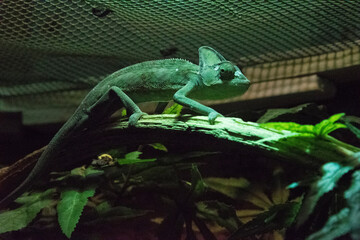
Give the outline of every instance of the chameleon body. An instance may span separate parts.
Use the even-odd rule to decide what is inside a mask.
[[[0,202],[0,207],[3,207],[18,197],[30,187],[33,181],[37,179],[48,167],[55,164],[52,160],[66,142],[71,135],[86,128],[90,128],[97,122],[112,115],[118,109],[125,107],[130,114],[129,125],[135,125],[139,118],[144,114],[134,102],[155,101],[167,101],[172,99],[176,102],[194,111],[209,117],[209,121],[212,125],[216,118],[221,115],[211,108],[203,105],[192,99],[221,99],[243,94],[248,89],[250,82],[241,72],[237,66],[227,60],[212,48],[204,46],[199,48],[199,66],[186,60],[178,59],[171,59],[151,61],[136,64],[122,69],[110,75],[96,85],[87,95],[73,114],[52,139],[32,170],[25,180],[13,191]]]

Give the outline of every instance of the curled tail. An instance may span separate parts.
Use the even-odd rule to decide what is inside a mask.
[[[41,174],[47,166],[48,165],[46,159],[49,154],[46,153],[48,149],[47,147],[40,157],[34,167],[24,181],[17,187],[4,198],[0,201],[0,209],[4,208],[13,201],[20,196],[31,187],[32,183],[38,179],[41,175]]]
[[[11,192],[4,198],[0,200],[0,209],[4,208],[13,201],[20,196],[31,187],[31,186],[48,168],[53,162],[56,156],[56,152],[60,149],[62,145],[61,143],[64,138],[69,135],[70,132],[74,129],[74,125],[70,124],[67,121],[63,126],[53,138],[43,152],[37,161],[34,167],[29,174],[22,183]]]

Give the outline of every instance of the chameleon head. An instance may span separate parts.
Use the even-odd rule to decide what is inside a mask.
[[[215,68],[219,67],[218,72],[218,77],[220,81],[221,79],[221,84],[227,84],[231,86],[238,87],[243,87],[245,91],[249,88],[250,84],[250,82],[236,65],[228,61],[224,61],[226,62],[219,63]]]
[[[199,47],[200,70],[199,74],[200,74],[202,84],[208,87],[213,86],[217,86],[221,85],[222,90],[227,90],[233,92],[237,91],[237,94],[240,95],[246,91],[250,87],[250,82],[244,75],[236,65],[231,62],[226,60],[223,56],[213,49],[209,47]]]

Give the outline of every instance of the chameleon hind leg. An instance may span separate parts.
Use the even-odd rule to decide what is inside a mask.
[[[141,117],[147,113],[142,112],[133,100],[129,97],[118,87],[113,86],[104,94],[92,105],[87,109],[88,117],[93,121],[101,120],[103,118],[109,116],[122,107],[125,107],[128,113],[130,113],[129,122],[129,126],[134,126]]]

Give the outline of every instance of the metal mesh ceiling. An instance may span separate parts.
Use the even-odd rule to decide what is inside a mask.
[[[22,97],[31,96],[35,99],[47,99],[45,104],[60,104],[62,99],[57,95],[59,91],[64,91],[64,102],[71,102],[71,90],[88,89],[108,74],[128,65],[147,60],[180,57],[197,62],[197,48],[205,44],[216,49],[228,59],[243,67],[283,60],[312,56],[349,49],[360,45],[360,1],[296,0],[292,1],[208,0],[151,0],[74,0],[70,1],[42,0],[2,0],[0,4],[0,100],[0,109],[4,110],[11,109],[15,104],[30,107],[31,103]]]

